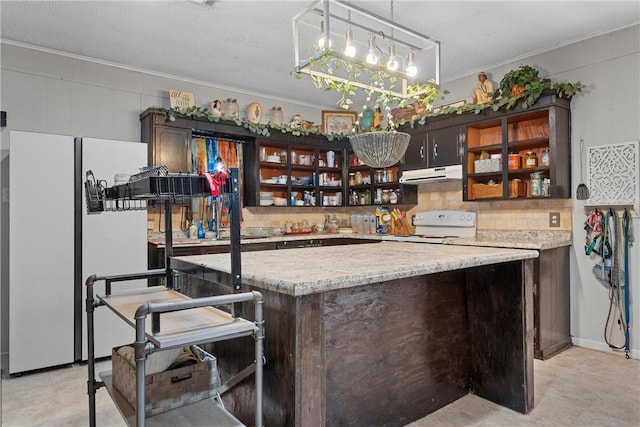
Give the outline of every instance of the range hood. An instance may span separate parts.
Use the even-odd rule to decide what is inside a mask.
[[[451,181],[458,181],[462,179],[462,164],[454,165],[414,170],[403,171],[402,175],[400,178],[399,182],[403,184],[413,185],[417,185],[421,183]]]

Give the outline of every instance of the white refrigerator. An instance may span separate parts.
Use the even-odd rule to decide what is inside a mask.
[[[85,279],[92,274],[103,275],[146,271],[147,264],[146,211],[115,212],[87,215],[83,185],[86,171],[91,169],[97,178],[106,180],[112,186],[115,173],[135,173],[147,163],[147,145],[139,142],[116,141],[10,130],[10,172],[9,317],[9,373],[13,374],[75,362],[86,358],[86,344]],[[96,357],[109,356],[112,347],[133,341],[132,329],[119,320],[106,308],[96,310]],[[132,286],[147,286],[143,280]],[[95,290],[102,291],[102,283]]]
[[[147,210],[136,210],[87,214],[86,206],[82,205],[82,273],[81,277],[82,301],[82,361],[87,359],[87,340],[85,303],[86,295],[85,279],[93,274],[100,276],[142,272],[148,270],[147,257]],[[91,170],[96,178],[106,180],[109,187],[114,185],[114,174],[133,174],[140,172],[139,168],[147,165],[147,144],[89,138],[82,138],[82,159],[83,181],[87,170]],[[134,342],[135,337],[134,330],[106,307],[94,310],[95,358],[110,356],[112,347]],[[147,287],[147,280],[112,283],[112,290]],[[99,281],[94,285],[94,294],[104,294],[104,281]]]

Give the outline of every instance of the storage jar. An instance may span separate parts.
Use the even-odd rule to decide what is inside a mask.
[[[521,159],[519,153],[515,152],[516,153],[510,153],[508,156],[508,169],[511,170],[520,169],[520,161]]]
[[[543,172],[535,172],[531,174],[530,195],[533,197],[539,197],[544,195],[543,178]]]
[[[541,166],[548,167],[550,166],[550,151],[548,147],[542,149],[541,158]]]
[[[538,166],[538,160],[535,151],[527,151],[526,154],[524,164],[524,168],[534,168]]]

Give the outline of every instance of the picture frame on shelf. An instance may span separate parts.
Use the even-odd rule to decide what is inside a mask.
[[[357,118],[357,113],[348,111],[336,111],[322,110],[322,128],[325,134],[347,134],[352,130]]]
[[[169,90],[170,100],[170,107],[176,109],[184,109],[189,108],[195,106],[195,93],[183,91],[179,90],[171,89]]]

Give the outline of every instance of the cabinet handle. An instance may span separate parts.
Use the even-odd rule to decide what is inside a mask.
[[[437,157],[438,153],[437,152],[437,147],[438,147],[437,143],[434,143],[433,154],[434,158]]]
[[[420,148],[420,158],[423,159],[424,159],[425,155],[424,157],[424,146],[423,144]]]

